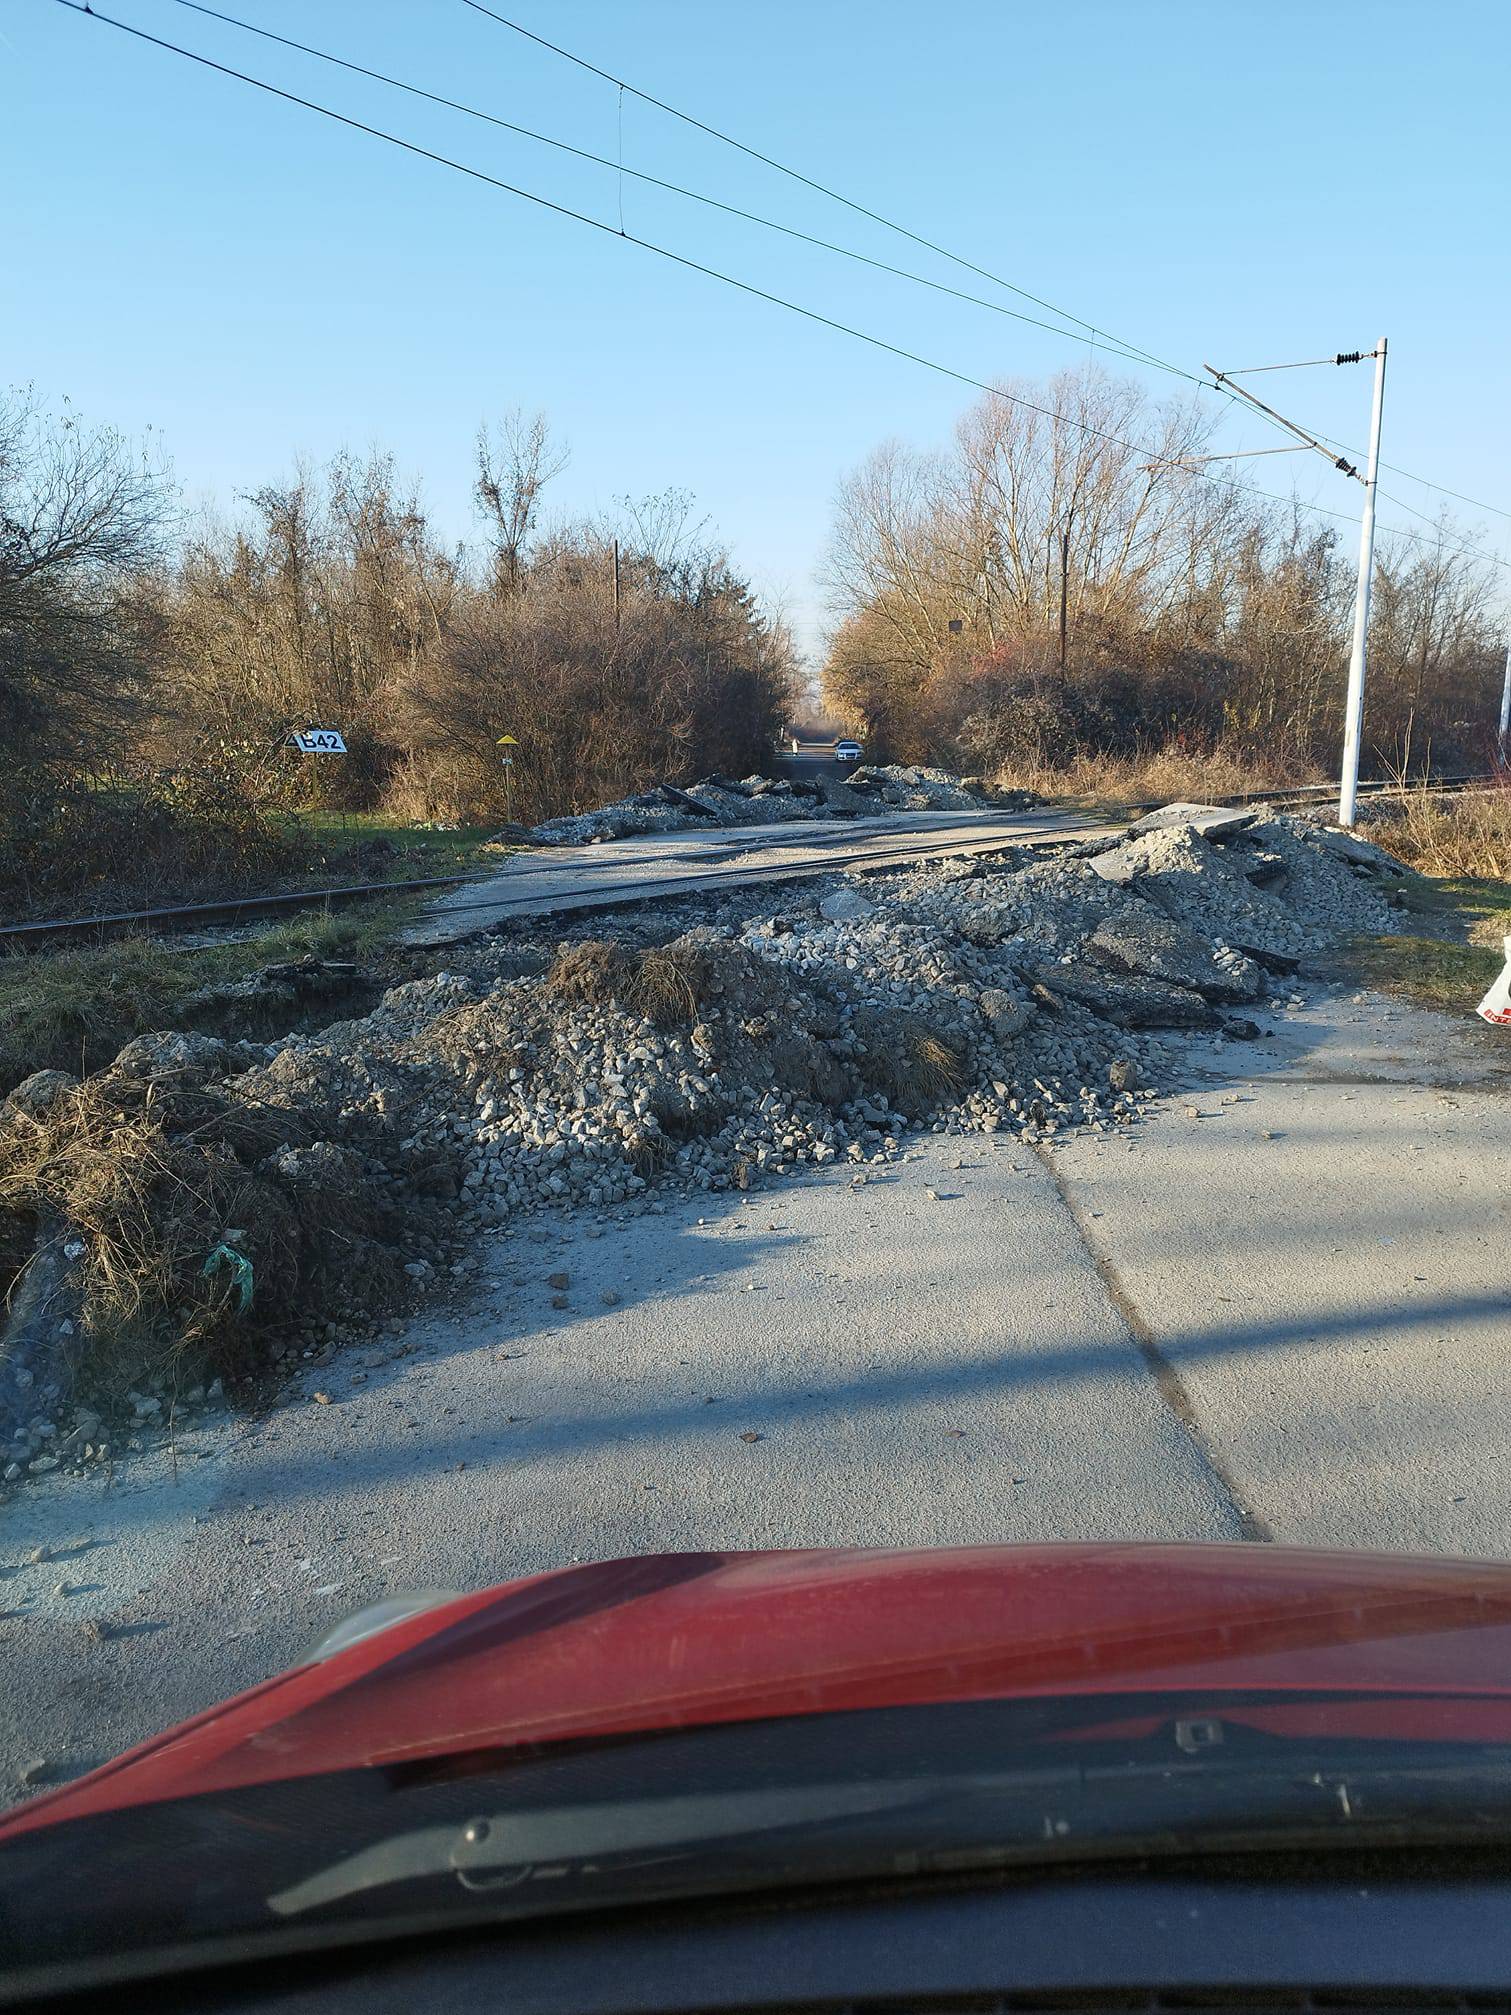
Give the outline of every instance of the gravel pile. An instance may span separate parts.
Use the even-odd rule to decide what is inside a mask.
[[[654,833],[776,823],[793,820],[887,815],[897,810],[948,810],[1021,809],[1037,801],[1030,792],[987,799],[978,780],[962,779],[939,769],[903,766],[863,766],[846,778],[776,779],[757,774],[738,779],[714,775],[683,790],[665,784],[587,813],[553,818],[529,830],[528,839],[539,845],[581,845]]]
[[[1380,888],[1366,886],[1353,870],[1358,866],[1375,875],[1372,863],[1355,863],[1328,844],[1325,834],[1302,821],[1278,817],[1251,825],[1215,846],[1187,827],[1153,832],[1095,855],[1093,873],[1131,891],[1207,937],[1258,954],[1296,960],[1318,950],[1342,930],[1389,930],[1392,910]]]
[[[935,767],[895,766],[860,766],[850,780],[854,788],[875,790],[886,806],[914,810],[980,809],[984,801],[980,779],[965,779]],[[1011,794],[1014,805],[1020,809],[1036,801],[1032,793],[1018,792]]]
[[[1100,857],[1064,857],[1023,867],[945,861],[789,898],[777,914],[759,890],[716,903],[704,924],[678,932],[674,908],[614,921],[614,939],[564,940],[549,974],[520,974],[516,948],[485,940],[450,971],[392,990],[366,1019],[285,1042],[264,1070],[280,1097],[311,1106],[310,1074],[341,1088],[339,1120],[403,1105],[402,1153],[455,1157],[463,1201],[487,1224],[547,1202],[613,1207],[640,1200],[659,1178],[717,1190],[804,1165],[882,1160],[897,1153],[910,1126],[1014,1131],[1033,1142],[1068,1126],[1123,1127],[1170,1070],[1170,1031],[1254,1032],[1233,1010],[1271,997],[1275,977],[1343,930],[1393,927],[1383,868],[1344,857],[1314,827],[1282,816],[1213,844],[1186,828],[1131,842],[1138,870],[1126,884],[1104,878]]]
[[[441,1272],[466,1273],[465,1239],[544,1205],[657,1210],[657,1184],[717,1192],[836,1161],[863,1169],[904,1153],[910,1130],[1010,1132],[1033,1144],[1069,1129],[1122,1130],[1173,1076],[1186,1030],[1248,1040],[1261,1031],[1241,1010],[1278,1011],[1277,978],[1345,932],[1394,929],[1392,885],[1402,870],[1385,854],[1299,819],[1277,815],[1211,841],[1184,827],[1030,862],[946,861],[783,891],[780,911],[763,888],[688,897],[582,925],[549,951],[510,932],[454,948],[452,968],[392,989],[362,1018],[267,1045],[144,1037],[85,1085],[33,1081],[0,1107],[0,1244],[30,1224],[67,1260],[68,1349],[44,1348],[55,1394],[86,1340],[109,1329],[95,1240],[146,1253],[163,1285],[152,1332],[176,1364],[236,1382],[239,1255],[256,1282],[244,1320],[284,1356],[330,1345]],[[0,1340],[0,1422],[10,1410],[10,1472],[50,1465],[62,1441],[31,1422],[32,1359]],[[115,1181],[113,1126],[134,1112],[145,1174],[134,1189]],[[108,1195],[87,1222],[76,1203],[108,1177]],[[205,1170],[204,1197],[184,1210],[196,1167]],[[132,1218],[138,1188],[163,1217]]]

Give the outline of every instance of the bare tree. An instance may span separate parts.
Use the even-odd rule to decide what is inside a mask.
[[[526,549],[537,524],[543,490],[567,466],[568,450],[552,445],[546,418],[538,412],[527,419],[517,407],[493,427],[480,426],[476,441],[477,474],[473,497],[490,527],[493,549],[493,581],[495,594],[518,594],[522,582]]]
[[[416,493],[400,483],[390,457],[377,452],[359,460],[343,452],[323,470],[299,469],[291,482],[264,486],[246,499],[247,517],[238,524],[207,523],[187,543],[169,606],[170,649],[164,667],[163,704],[177,727],[237,751],[242,765],[255,764],[270,788],[279,779],[297,792],[309,784],[276,751],[286,730],[318,721],[343,729],[352,754],[327,780],[359,803],[370,798],[405,751],[396,731],[397,696],[444,645],[461,585],[458,562],[432,539]]]
[[[714,550],[707,515],[697,515],[696,500],[691,492],[675,486],[637,498],[627,495],[614,498],[615,511],[604,520],[602,530],[605,537],[619,540],[643,565],[654,569],[669,582],[705,568],[710,561],[723,562],[723,554]]]
[[[1171,736],[1248,741],[1302,762],[1336,739],[1351,587],[1332,534],[1303,528],[1296,512],[1255,503],[1243,487],[1192,467],[1209,443],[1213,417],[1190,401],[1155,405],[1138,386],[1091,368],[1035,384],[1007,381],[963,415],[948,453],[923,455],[888,443],[840,485],[826,570],[835,623],[823,687],[842,718],[908,759],[981,760],[987,747],[1023,749],[1049,763],[1087,741],[1126,753]],[[1372,640],[1371,735],[1409,744],[1426,710],[1467,754],[1486,715],[1490,579],[1447,520],[1432,546],[1380,547]]]
[[[158,563],[174,502],[167,470],[111,428],[88,428],[67,410],[60,419],[43,413],[29,393],[0,396],[0,740],[11,757],[33,760],[43,747],[57,760],[84,759],[130,707],[142,679],[145,609],[137,594],[142,576]]]
[[[1435,522],[1430,543],[1384,538],[1377,549],[1371,616],[1371,738],[1393,768],[1406,769],[1430,753],[1424,742],[1436,721],[1440,727],[1475,718],[1494,691],[1502,654],[1492,567],[1445,509]]]

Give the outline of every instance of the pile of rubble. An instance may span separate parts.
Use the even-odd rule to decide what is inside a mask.
[[[1246,1040],[1262,1033],[1253,1016],[1283,1009],[1290,974],[1343,932],[1393,930],[1400,866],[1379,850],[1294,817],[1253,817],[1209,838],[1186,825],[1022,861],[943,860],[862,880],[837,876],[781,892],[750,888],[597,920],[551,948],[501,935],[450,951],[451,968],[391,989],[364,1018],[264,1045],[167,1036],[140,1039],[106,1072],[77,1086],[53,1072],[0,1102],[0,1244],[25,1221],[66,1264],[48,1306],[66,1308],[74,1375],[109,1338],[120,1251],[172,1247],[147,1269],[156,1305],[134,1309],[135,1331],[171,1362],[230,1379],[250,1337],[284,1352],[333,1339],[446,1269],[466,1269],[460,1242],[544,1205],[648,1209],[657,1184],[719,1192],[811,1166],[882,1163],[903,1151],[910,1129],[1009,1131],[1034,1144],[1070,1129],[1123,1130],[1174,1072],[1187,1030]],[[29,1416],[35,1363],[0,1349],[0,1422],[9,1412],[12,1466],[46,1465],[54,1450]],[[139,1165],[125,1184],[108,1159],[110,1132],[140,1140]]]
[[[581,845],[640,835],[706,827],[710,829],[804,819],[847,819],[896,811],[1022,809],[1038,801],[1028,792],[986,797],[979,779],[962,779],[942,770],[917,766],[860,766],[846,778],[791,779],[752,775],[738,780],[716,774],[684,789],[665,784],[588,813],[554,818],[528,830],[527,839],[540,845]]]

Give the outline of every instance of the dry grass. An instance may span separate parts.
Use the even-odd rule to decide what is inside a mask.
[[[951,1046],[927,1031],[911,1033],[907,1040],[907,1049],[911,1064],[911,1075],[919,1095],[932,1101],[958,1092],[965,1076],[962,1060]]]
[[[1511,776],[1488,788],[1451,795],[1433,795],[1423,788],[1406,788],[1392,804],[1400,807],[1390,818],[1369,824],[1369,837],[1426,875],[1511,881]]]
[[[391,1307],[407,1289],[402,1269],[416,1244],[449,1238],[456,1168],[443,1156],[404,1142],[400,1118],[357,1120],[342,1107],[344,1079],[315,1071],[293,1082],[208,1081],[195,1052],[148,1045],[123,1064],[78,1083],[0,1104],[0,1305],[38,1244],[53,1252],[60,1237],[71,1267],[66,1286],[48,1305],[53,1338],[61,1299],[76,1330],[68,1349],[81,1394],[113,1408],[126,1387],[159,1377],[171,1388],[220,1376],[231,1391],[256,1389],[291,1331]]]
[[[587,940],[562,950],[543,984],[547,996],[568,1005],[604,1007],[613,1004],[663,1027],[695,1019],[699,1002],[697,964],[677,946],[635,949],[609,941]]]
[[[278,1319],[292,1304],[298,1269],[299,1226],[287,1199],[241,1160],[259,1158],[288,1136],[290,1115],[240,1107],[210,1091],[168,1079],[129,1080],[107,1073],[65,1091],[39,1114],[8,1106],[0,1117],[0,1213],[31,1224],[54,1222],[81,1241],[81,1303],[91,1378],[110,1383],[115,1365],[169,1372],[187,1353],[232,1377],[245,1368],[239,1343],[231,1347],[230,1274],[203,1275],[204,1262],[217,1244],[231,1244],[253,1262],[260,1320]]]
[[[103,1067],[135,1035],[184,1027],[187,1005],[201,988],[236,979],[268,965],[313,957],[330,960],[361,960],[379,955],[415,910],[413,901],[388,901],[341,913],[315,909],[256,937],[194,950],[143,937],[118,939],[106,944],[0,956],[0,1095],[36,1069],[62,1069],[81,1074]]]
[[[955,1047],[935,1034],[914,1014],[863,1008],[853,1017],[852,1029],[866,1046],[856,1065],[868,1086],[884,1094],[891,1106],[910,1120],[922,1120],[934,1111],[942,1100],[957,1093],[965,1078],[965,1064]]]
[[[567,1005],[608,1006],[620,997],[627,983],[632,961],[627,948],[612,941],[586,940],[562,949],[542,985],[546,995]]]
[[[1015,766],[992,777],[994,788],[1029,788],[1045,796],[1108,804],[1161,800],[1199,801],[1315,782],[1316,778],[1283,761],[1263,761],[1251,755],[1221,751],[1194,753],[1167,750],[1132,759],[1084,756],[1067,767]]]
[[[37,1069],[65,1069],[81,1074],[104,1064],[135,1034],[174,1027],[199,980],[194,961],[145,939],[124,939],[106,946],[10,956],[0,963],[0,1093]]]
[[[688,962],[681,958],[675,948],[656,947],[645,950],[638,957],[629,1003],[635,1010],[660,1027],[695,1019],[698,1009],[698,996]]]

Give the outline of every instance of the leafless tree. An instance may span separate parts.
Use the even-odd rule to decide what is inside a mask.
[[[494,426],[480,426],[476,440],[475,502],[490,528],[493,551],[493,590],[502,596],[519,593],[527,547],[538,521],[543,490],[568,464],[568,452],[552,443],[546,418],[538,412],[528,418],[516,407]]]
[[[89,427],[66,408],[60,418],[44,413],[29,392],[0,396],[0,743],[11,760],[86,760],[129,709],[143,679],[144,609],[139,592],[142,578],[158,565],[174,502],[168,472],[146,451],[108,427]]]
[[[1253,498],[1245,487],[1193,466],[1209,445],[1213,417],[1191,401],[1155,405],[1138,386],[1090,368],[1037,384],[1007,381],[964,414],[948,452],[924,455],[887,443],[839,486],[826,574],[835,618],[823,690],[840,716],[908,759],[985,760],[991,748],[1031,747],[1036,753],[1107,744],[1125,753],[1167,737],[1259,743],[1298,762],[1336,739],[1351,596],[1351,577],[1330,530],[1304,529],[1296,513]],[[1463,743],[1484,713],[1491,582],[1449,520],[1431,546],[1380,547],[1369,703],[1372,734],[1408,745],[1425,709]]]

